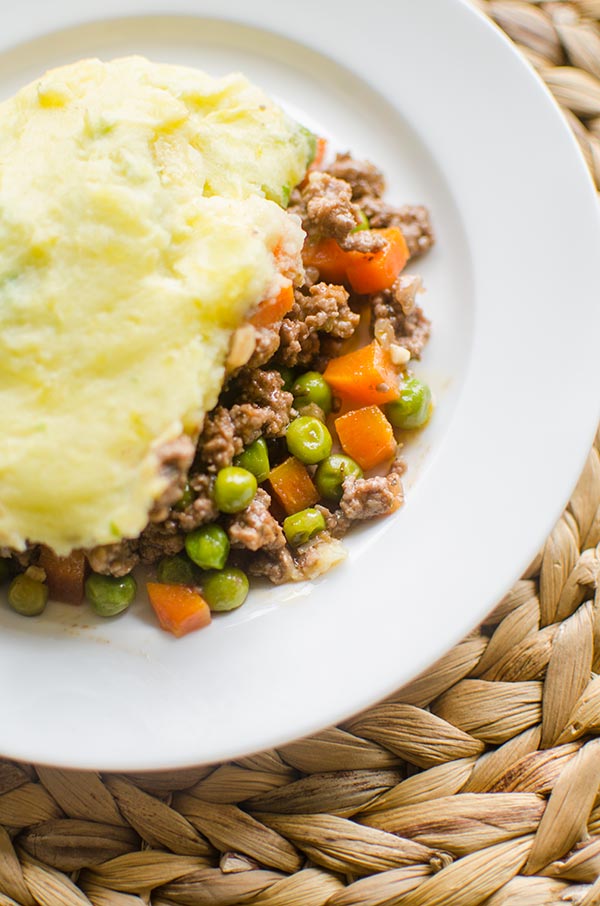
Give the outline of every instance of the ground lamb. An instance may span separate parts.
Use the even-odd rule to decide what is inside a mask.
[[[270,512],[271,497],[263,488],[259,488],[253,501],[245,510],[231,518],[227,530],[232,547],[237,548],[243,548],[251,551],[266,550],[277,550],[285,547],[286,540],[281,526]]]

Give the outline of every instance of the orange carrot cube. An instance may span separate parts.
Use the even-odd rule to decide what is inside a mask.
[[[206,626],[211,622],[211,614],[209,606],[199,593],[193,589],[185,586],[149,582],[146,586],[150,602],[157,616],[161,628],[179,637]]]
[[[294,303],[294,294],[292,282],[282,288],[277,296],[273,298],[265,300],[259,304],[258,308],[249,320],[252,325],[256,327],[267,327],[282,319],[291,309]]]
[[[321,498],[304,464],[292,456],[270,471],[269,478],[273,491],[288,515],[296,513],[303,509],[313,506]]]
[[[409,259],[409,253],[405,238],[400,230],[396,228],[386,228],[372,231],[383,236],[386,240],[386,245],[381,249],[373,253],[348,252],[347,278],[350,285],[355,292],[362,294],[368,294],[381,291],[391,287]]]
[[[392,426],[380,409],[374,405],[357,410],[351,411],[336,419],[335,426],[342,447],[345,453],[357,462],[365,471],[371,469],[392,458],[395,454],[397,445]]]
[[[375,340],[368,345],[329,361],[323,376],[334,392],[355,405],[381,405],[398,398],[400,394],[397,374],[387,350],[386,350]]]

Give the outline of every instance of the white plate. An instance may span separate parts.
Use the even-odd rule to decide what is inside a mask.
[[[434,321],[434,336],[421,368],[437,392],[436,418],[411,451],[412,478],[408,503],[396,516],[354,534],[347,564],[313,584],[256,591],[241,611],[216,621],[209,629],[178,641],[157,630],[147,605],[140,601],[126,617],[109,622],[95,621],[88,611],[51,605],[42,619],[27,621],[0,607],[0,753],[15,758],[80,768],[149,769],[230,758],[314,731],[376,701],[419,671],[468,631],[518,577],[557,518],[583,465],[598,416],[597,350],[600,337],[597,262],[600,234],[595,195],[576,145],[544,87],[499,32],[461,0],[372,0],[368,12],[339,0],[283,3],[272,0],[172,0],[168,16],[162,0],[21,0],[4,19],[0,39],[0,93],[5,96],[49,67],[91,55],[110,58],[132,52],[221,72],[240,68],[337,144],[373,158],[387,173],[393,200],[426,202],[432,210],[440,242],[418,266],[429,286],[424,305]]]

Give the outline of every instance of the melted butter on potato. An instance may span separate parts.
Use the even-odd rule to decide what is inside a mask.
[[[0,543],[21,550],[28,541],[45,543],[60,554],[135,536],[145,527],[150,509],[165,487],[158,453],[160,446],[184,432],[195,437],[221,389],[230,338],[252,308],[279,288],[282,273],[298,273],[303,234],[298,223],[279,206],[303,175],[310,157],[310,136],[240,74],[214,79],[195,70],[129,58],[106,63],[90,60],[53,71],[0,106],[0,406],[3,424],[0,439]]]

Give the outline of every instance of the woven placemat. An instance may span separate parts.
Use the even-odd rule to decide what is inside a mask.
[[[0,761],[0,906],[296,906],[549,906],[567,903],[600,906],[600,675],[600,585],[600,433],[573,497],[536,561],[483,625],[421,677],[389,699],[347,723],[291,745],[228,764],[169,773],[123,776],[70,772]],[[600,1],[538,3],[478,2],[510,35],[545,79],[565,111],[600,187]]]

